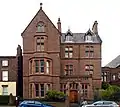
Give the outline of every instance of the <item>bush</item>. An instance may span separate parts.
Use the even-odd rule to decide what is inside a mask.
[[[9,102],[9,96],[7,95],[2,96],[1,94],[0,99],[0,105],[7,105]]]
[[[110,83],[102,82],[102,89],[106,90],[110,85],[108,84]]]
[[[107,100],[116,100],[116,101],[120,100],[120,87],[113,85],[109,85],[109,87],[102,92],[102,99]]]
[[[57,91],[53,90],[51,90],[47,92],[46,95],[45,99],[49,101],[64,101],[65,100],[65,96],[67,96],[62,92]]]

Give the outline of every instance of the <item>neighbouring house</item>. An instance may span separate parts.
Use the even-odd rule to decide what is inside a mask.
[[[16,95],[16,87],[17,73],[17,69],[16,62],[17,64],[16,56],[0,56],[0,95],[10,95],[11,92],[15,97]]]
[[[13,96],[21,96],[22,98],[23,90],[22,92],[23,88],[23,84],[22,77],[23,77],[22,72],[22,50],[19,44],[17,50],[17,55],[15,56],[0,56],[0,95],[10,95],[11,92]]]
[[[106,82],[112,85],[120,85],[120,55],[118,56],[106,65],[107,66],[102,67],[102,82]]]
[[[102,41],[98,33],[98,23],[96,20],[93,25],[92,30],[90,29],[84,33],[74,33],[69,29],[64,33],[62,33],[62,30],[60,18],[58,18],[57,27],[55,26],[43,10],[42,8],[42,4],[41,2],[39,11],[37,13],[22,33],[21,35],[23,39],[23,97],[26,98],[43,98],[48,90],[56,90],[61,91],[65,93],[69,90],[69,94],[71,102],[72,102],[76,101],[78,97],[78,93],[80,94],[81,98],[88,99],[93,99],[93,94],[96,89],[100,89],[101,87],[101,49]]]

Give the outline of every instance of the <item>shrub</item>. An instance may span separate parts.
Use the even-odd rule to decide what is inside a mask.
[[[46,93],[46,97],[45,98],[50,101],[52,100],[53,101],[64,101],[65,99],[65,94],[62,92],[57,91],[53,90],[51,90]]]

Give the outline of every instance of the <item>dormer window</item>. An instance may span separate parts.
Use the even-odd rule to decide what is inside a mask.
[[[37,32],[45,32],[44,25],[43,21],[42,23],[41,21],[37,26]]]
[[[91,35],[87,35],[85,39],[86,42],[92,42],[92,36]]]
[[[71,31],[70,30],[69,28],[65,36],[65,42],[73,42],[73,36]]]
[[[85,37],[85,42],[93,42],[93,39],[91,30],[90,29],[86,32]]]

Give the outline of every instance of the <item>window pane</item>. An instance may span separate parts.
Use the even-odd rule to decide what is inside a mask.
[[[8,60],[3,60],[2,62],[2,66],[8,66]]]
[[[4,81],[8,81],[8,71],[2,71],[2,80]]]
[[[70,65],[70,69],[73,69],[73,65]]]
[[[42,36],[41,41],[41,43],[44,43],[44,38]]]
[[[3,87],[2,91],[3,89],[2,94],[3,95],[8,95],[8,86],[6,85],[1,86]]]
[[[87,35],[86,38],[86,42],[92,42],[92,36],[91,35]]]
[[[39,95],[39,84],[35,84],[35,85],[36,97],[40,96]]]
[[[68,52],[65,52],[65,58],[68,58]]]
[[[50,90],[50,84],[47,84],[46,87],[46,91]]]
[[[45,44],[41,43],[41,51],[44,51],[44,45]]]
[[[44,27],[43,23],[39,23],[37,27],[37,31],[40,32],[44,32]]]
[[[32,98],[32,84],[30,84],[30,98]]]
[[[40,44],[37,44],[37,51],[40,51]]]
[[[86,46],[86,51],[89,51],[89,46]]]
[[[113,79],[114,81],[116,76],[114,75],[113,75]]]
[[[94,49],[94,47],[92,46],[90,46],[90,51],[93,51]]]
[[[85,57],[89,57],[89,51],[85,51]]]
[[[69,51],[73,51],[73,48],[71,47],[70,46]]]
[[[41,97],[45,96],[44,95],[44,84],[41,84]]]
[[[39,72],[39,61],[37,59],[35,62],[35,71],[38,72]]]
[[[90,51],[89,55],[90,53],[90,57],[93,57],[94,56],[94,52],[92,51]]]
[[[44,60],[40,60],[40,70],[42,74],[44,71]]]
[[[90,70],[93,70],[93,65],[90,65]]]
[[[40,43],[40,38],[37,38],[37,43]]]
[[[69,58],[72,58],[73,54],[71,51],[69,54]]]
[[[89,70],[89,65],[86,65],[85,68],[85,70]]]
[[[68,48],[66,46],[65,51],[68,51]]]

